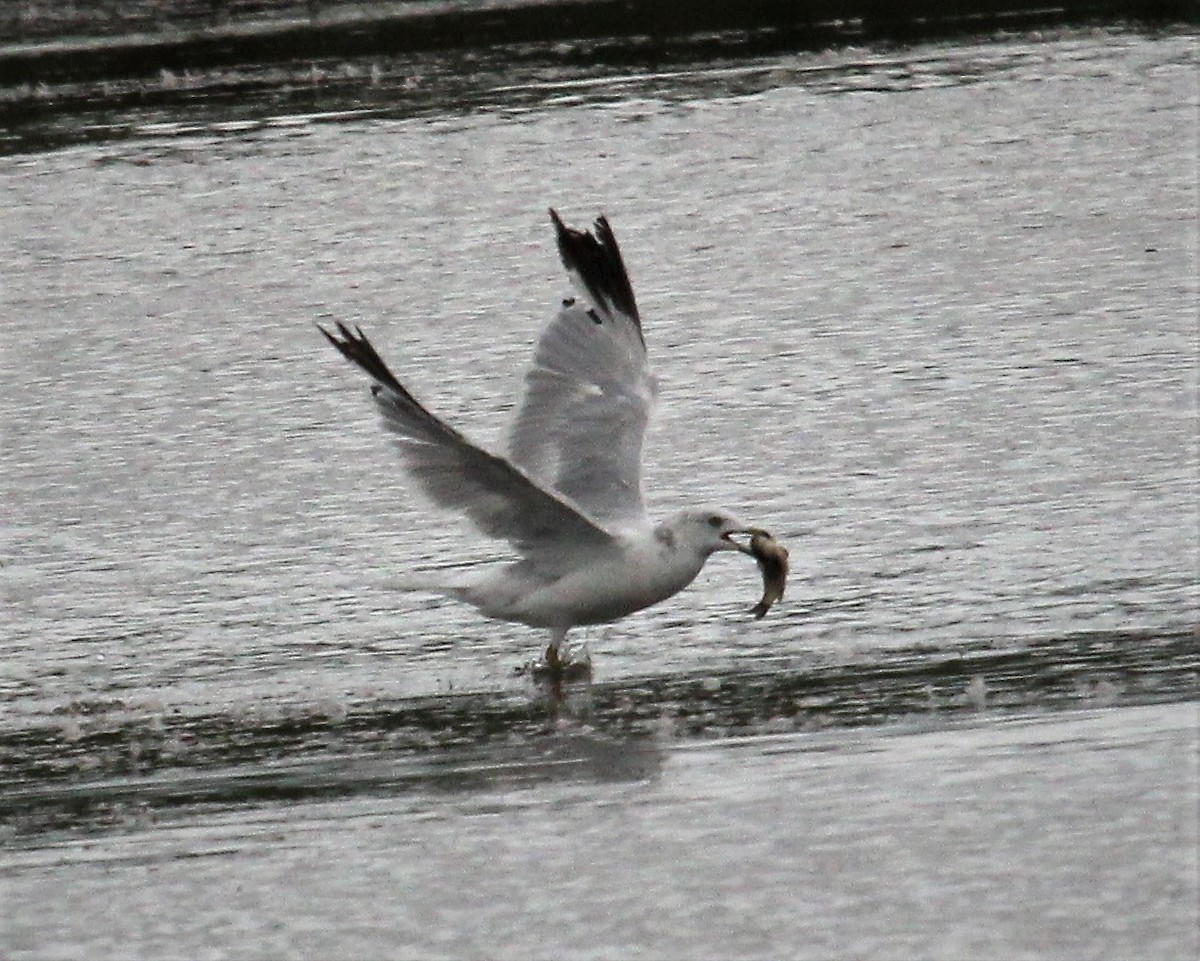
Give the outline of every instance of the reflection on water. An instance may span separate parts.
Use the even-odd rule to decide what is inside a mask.
[[[534,685],[526,693],[446,695],[394,702],[249,709],[236,714],[184,716],[110,700],[69,704],[41,727],[0,736],[0,759],[9,781],[0,794],[0,818],[22,833],[69,825],[107,824],[113,810],[134,802],[143,810],[200,802],[247,803],[269,799],[402,791],[413,787],[474,790],[484,783],[644,776],[662,739],[786,733],[914,721],[923,727],[942,726],[959,717],[1001,717],[1023,711],[1125,705],[1196,697],[1200,647],[1191,631],[1172,636],[1144,634],[1085,635],[1027,647],[905,651],[861,662],[795,664],[774,658],[741,670],[556,686]]]
[[[970,720],[925,731],[906,723],[868,732],[839,730],[726,739],[714,742],[612,739],[568,731],[559,741],[503,747],[445,777],[434,762],[417,765],[368,766],[382,792],[249,805],[194,804],[176,812],[115,803],[110,830],[101,835],[59,832],[10,847],[0,859],[0,892],[8,912],[5,936],[9,957],[156,958],[203,955],[319,958],[350,949],[360,958],[437,957],[944,958],[1062,957],[1190,959],[1197,949],[1196,705],[1167,704]]]

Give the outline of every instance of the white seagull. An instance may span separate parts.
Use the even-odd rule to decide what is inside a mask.
[[[595,220],[594,233],[567,227],[551,209],[561,260],[581,297],[566,299],[540,338],[521,408],[512,429],[508,458],[490,453],[429,412],[394,376],[361,330],[337,322],[337,335],[319,328],[334,347],[373,379],[372,393],[386,429],[395,436],[402,458],[426,495],[439,506],[463,512],[482,534],[509,542],[520,558],[467,585],[443,589],[492,618],[550,630],[545,662],[552,673],[562,674],[564,641],[571,627],[609,622],[665,600],[691,584],[713,552],[731,550],[752,553],[732,535],[761,533],[722,508],[687,508],[656,524],[645,512],[641,482],[643,434],[658,390],[649,364],[637,306],[616,239],[604,215]]]

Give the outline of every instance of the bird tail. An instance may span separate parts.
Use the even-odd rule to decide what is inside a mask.
[[[380,578],[374,581],[373,586],[381,590],[402,593],[433,593],[461,600],[469,589],[468,584],[445,577],[431,574]]]

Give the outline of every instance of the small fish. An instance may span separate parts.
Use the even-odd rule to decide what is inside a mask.
[[[787,549],[764,530],[755,530],[752,535],[748,552],[755,558],[763,578],[763,597],[750,610],[757,620],[764,617],[772,605],[783,597],[789,566]]]

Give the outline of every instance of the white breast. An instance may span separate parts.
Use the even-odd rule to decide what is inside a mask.
[[[535,626],[568,626],[608,622],[655,604],[677,593],[693,581],[702,568],[706,558],[703,554],[676,548],[646,532],[627,537],[620,552],[608,555],[589,565],[567,572],[560,578],[531,592],[522,599],[513,611],[513,619]],[[568,612],[569,623],[563,624],[564,612]]]

